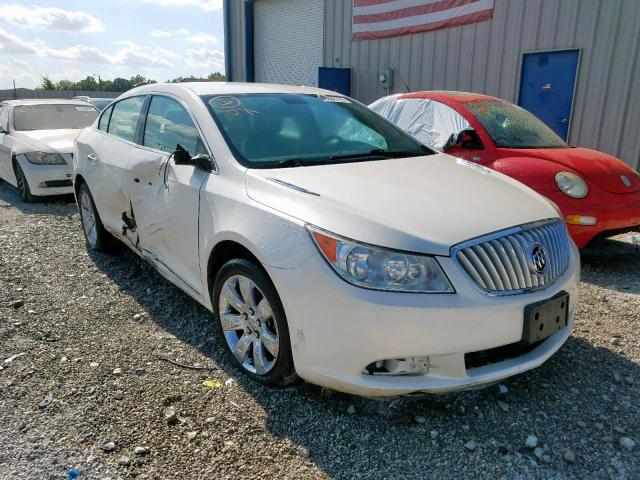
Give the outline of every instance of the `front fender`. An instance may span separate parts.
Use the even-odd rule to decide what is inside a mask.
[[[568,171],[578,174],[571,169],[554,162],[537,158],[525,157],[507,157],[498,159],[488,166],[500,172],[517,180],[538,192],[549,191],[560,192],[555,181],[555,175],[560,171]]]

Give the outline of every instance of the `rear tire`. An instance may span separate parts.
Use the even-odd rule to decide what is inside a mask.
[[[14,171],[16,179],[17,187],[20,193],[22,200],[27,203],[32,203],[36,201],[36,197],[32,194],[26,178],[20,164],[16,161],[14,164]]]
[[[88,249],[95,251],[113,251],[117,244],[116,239],[105,229],[97,211],[94,201],[87,184],[83,182],[78,190],[78,205],[83,229]]]
[[[250,378],[270,387],[284,387],[292,385],[298,381],[293,362],[288,325],[282,304],[273,284],[264,271],[252,262],[244,259],[233,259],[224,264],[216,276],[212,292],[213,317],[219,339],[230,361]]]

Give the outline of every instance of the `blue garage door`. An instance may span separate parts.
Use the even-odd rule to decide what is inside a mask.
[[[570,123],[575,82],[577,73],[579,58],[579,49],[530,53],[523,56],[519,98],[518,102],[520,106],[531,112],[543,121],[561,137],[567,141]]]

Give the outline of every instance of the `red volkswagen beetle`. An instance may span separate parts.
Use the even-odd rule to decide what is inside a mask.
[[[372,109],[406,130],[425,144],[437,150],[486,166],[516,179],[553,201],[563,212],[570,234],[580,249],[598,235],[609,235],[640,229],[640,174],[622,161],[608,154],[580,147],[570,147],[537,117],[514,104],[498,98],[471,93],[444,91],[425,91],[384,97],[370,105]]]

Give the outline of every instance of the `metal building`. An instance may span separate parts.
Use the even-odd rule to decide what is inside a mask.
[[[225,0],[225,26],[226,70],[230,80],[317,85],[319,67],[340,68],[349,73],[350,81],[347,88],[351,96],[367,104],[389,93],[437,89],[471,91],[500,97],[527,107],[528,100],[520,87],[540,73],[540,67],[551,61],[561,70],[559,79],[547,82],[542,88],[554,89],[556,82],[565,82],[563,102],[567,111],[552,128],[565,133],[570,144],[598,149],[621,158],[637,169],[640,163],[640,0],[494,0],[493,19],[476,23],[420,33],[376,40],[351,40],[353,0]]]

